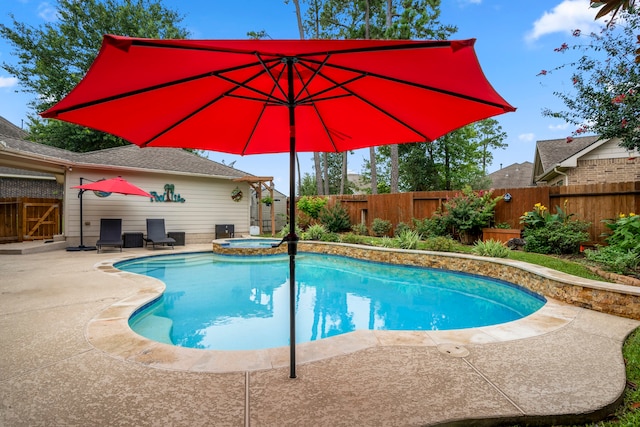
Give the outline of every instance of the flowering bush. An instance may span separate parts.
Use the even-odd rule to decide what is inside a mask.
[[[440,214],[443,222],[452,235],[460,237],[461,242],[479,235],[482,229],[488,226],[494,215],[495,206],[501,197],[492,197],[492,190],[486,191],[482,190],[478,191],[473,191],[468,185],[462,191],[452,198],[448,199],[443,205],[445,210]]]
[[[545,254],[568,254],[578,252],[580,244],[590,238],[587,230],[590,224],[584,221],[570,220],[573,214],[567,214],[567,207],[568,201],[565,199],[564,210],[556,205],[556,213],[551,214],[545,206],[540,203],[536,203],[533,210],[529,212],[525,212],[520,218],[521,222],[524,226],[523,236],[526,243],[524,247],[525,251]]]

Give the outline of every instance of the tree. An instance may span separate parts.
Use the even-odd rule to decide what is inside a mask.
[[[58,0],[58,21],[34,27],[18,22],[12,14],[13,27],[0,24],[0,36],[6,39],[14,48],[14,57],[18,58],[18,64],[3,63],[2,68],[19,80],[24,92],[33,94],[34,98],[28,105],[36,112],[43,111],[63,98],[83,77],[99,51],[104,33],[141,37],[164,38],[185,38],[189,33],[176,25],[184,19],[178,13],[163,6],[159,0],[85,0],[81,2],[74,0]],[[125,141],[113,136],[79,126],[52,120],[43,121],[35,114],[27,116],[31,140],[79,152],[124,145]]]
[[[640,26],[640,16],[634,8],[621,12],[621,18],[617,24],[608,26],[599,34],[592,33],[586,36],[576,29],[573,34],[577,38],[588,37],[589,43],[570,46],[566,43],[554,50],[563,53],[573,50],[583,53],[576,61],[555,68],[549,71],[543,70],[540,74],[544,76],[549,75],[564,68],[569,68],[572,72],[571,78],[573,89],[569,92],[554,92],[562,101],[568,110],[562,111],[543,110],[543,115],[562,119],[576,127],[572,134],[594,133],[606,138],[619,138],[622,146],[630,150],[640,148],[640,66],[635,60],[633,34]]]
[[[497,120],[489,118],[476,123],[475,127],[478,135],[479,141],[478,141],[481,157],[482,172],[486,176],[486,170],[493,160],[493,153],[489,149],[505,149],[509,145],[504,142],[507,136],[507,135],[502,129]]]

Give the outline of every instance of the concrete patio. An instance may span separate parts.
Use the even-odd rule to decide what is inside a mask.
[[[3,347],[0,362],[0,425],[7,426],[134,426],[416,426],[420,425],[577,424],[597,419],[612,411],[624,391],[626,378],[621,350],[624,339],[640,322],[553,302],[543,318],[533,316],[504,328],[430,333],[418,342],[408,333],[372,334],[374,344],[326,357],[313,356],[313,347],[305,350],[297,370],[298,378],[288,379],[288,367],[275,363],[272,368],[238,370],[181,368],[179,352],[163,364],[144,360],[149,348],[127,358],[116,351],[105,351],[88,332],[91,323],[113,305],[137,294],[146,282],[126,275],[111,274],[100,267],[107,261],[129,256],[211,250],[210,244],[152,251],[145,248],[126,249],[122,252],[68,252],[61,250],[0,256],[0,341]],[[123,347],[127,347],[127,334],[123,334]]]

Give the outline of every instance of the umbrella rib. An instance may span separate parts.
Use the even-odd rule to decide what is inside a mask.
[[[396,78],[377,73],[370,72],[350,67],[342,66],[334,64],[325,64],[326,67],[347,71],[359,74],[365,77],[373,77],[388,81],[418,88],[447,95],[466,100],[503,109],[506,107],[503,104],[486,100],[468,95],[463,94],[419,83],[412,82],[398,78]],[[320,63],[320,61],[308,59],[304,60],[313,63]],[[323,77],[327,78],[324,74],[320,73]],[[334,83],[340,86],[340,83]]]

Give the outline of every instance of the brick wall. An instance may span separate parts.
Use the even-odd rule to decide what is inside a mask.
[[[63,199],[63,185],[54,180],[30,179],[12,178],[2,177],[0,180],[0,198],[13,197],[42,198],[50,198]]]
[[[578,160],[578,167],[567,171],[569,180],[568,185],[590,184],[610,182],[629,182],[640,181],[640,158],[636,157],[634,158],[593,159],[587,160]]]

